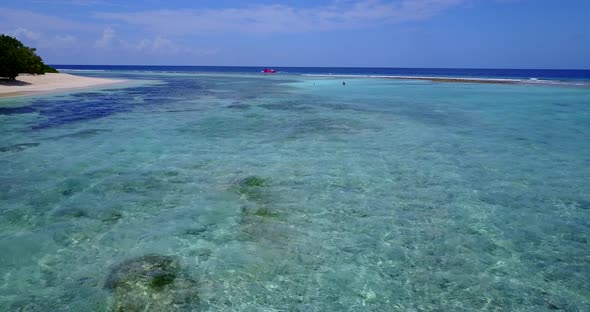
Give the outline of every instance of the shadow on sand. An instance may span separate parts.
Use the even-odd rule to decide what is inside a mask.
[[[17,80],[12,80],[5,78],[0,78],[0,86],[22,86],[31,85],[31,83]]]

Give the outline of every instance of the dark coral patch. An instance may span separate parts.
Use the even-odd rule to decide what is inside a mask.
[[[176,277],[180,269],[179,261],[174,257],[152,254],[143,256],[127,260],[114,267],[105,282],[104,287],[110,289],[114,289],[118,287],[131,287],[136,284],[142,284],[157,288],[171,283]]]

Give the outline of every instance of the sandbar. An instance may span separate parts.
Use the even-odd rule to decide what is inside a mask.
[[[98,78],[78,76],[64,73],[48,73],[43,75],[19,75],[16,80],[8,80],[0,79],[0,98],[23,96],[58,91],[64,91],[72,89],[76,89],[103,86],[125,82],[125,80]]]
[[[435,82],[467,83],[507,84],[514,84],[530,82],[539,82],[539,80],[533,80],[529,81],[518,79],[483,78],[455,77],[446,77],[424,76],[405,76],[383,75],[344,75],[336,74],[338,75],[327,74],[305,74],[305,76],[320,77],[352,78],[378,78],[389,79],[412,80],[421,80]]]

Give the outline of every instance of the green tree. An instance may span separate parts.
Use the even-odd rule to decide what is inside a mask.
[[[36,54],[36,49],[27,47],[18,40],[16,38],[4,35],[0,35],[0,77],[6,77],[13,80],[17,77],[19,73],[38,74],[43,74],[47,72],[57,72],[57,71],[44,63],[41,57]]]

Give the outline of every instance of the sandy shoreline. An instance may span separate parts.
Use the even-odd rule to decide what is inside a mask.
[[[44,75],[19,75],[16,81],[0,80],[0,98],[13,97],[58,91],[63,91],[72,89],[76,89],[100,86],[121,83],[126,80],[85,77],[62,73],[49,73]]]

